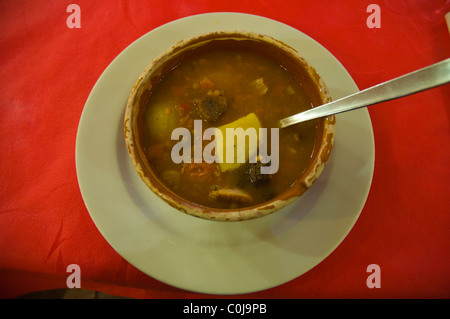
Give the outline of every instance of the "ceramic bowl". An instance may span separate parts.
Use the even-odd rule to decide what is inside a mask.
[[[143,154],[140,140],[141,132],[140,123],[142,122],[143,110],[154,85],[170,70],[187,56],[193,54],[198,50],[209,48],[219,48],[234,45],[245,46],[258,52],[263,52],[267,56],[286,67],[301,83],[315,106],[331,101],[327,87],[313,67],[295,50],[286,44],[267,35],[238,31],[224,31],[204,34],[199,36],[181,41],[175,44],[152,61],[139,76],[130,94],[126,107],[124,119],[124,132],[127,149],[134,167],[145,185],[160,198],[183,213],[208,220],[221,221],[241,221],[261,217],[275,212],[292,203],[311,187],[322,172],[328,160],[333,146],[335,130],[335,117],[331,116],[321,119],[320,129],[317,133],[317,143],[309,165],[295,183],[283,193],[271,200],[255,206],[237,209],[219,209],[202,206],[185,199],[176,194],[163,184],[152,169],[151,165]]]

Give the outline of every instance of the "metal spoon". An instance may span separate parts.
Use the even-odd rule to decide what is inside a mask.
[[[284,128],[291,125],[314,119],[344,112],[391,100],[406,96],[436,87],[450,82],[450,58],[440,62],[396,78],[371,87],[348,96],[297,114],[287,117],[279,121],[279,127]]]

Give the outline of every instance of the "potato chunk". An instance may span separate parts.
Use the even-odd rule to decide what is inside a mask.
[[[178,124],[179,117],[173,111],[173,106],[171,106],[171,101],[157,100],[152,106],[145,114],[145,124],[149,132],[149,136],[157,141],[163,141],[170,140],[171,136],[172,130],[176,128]]]
[[[259,130],[261,126],[259,119],[254,113],[251,113],[235,121],[217,128],[216,129],[216,136],[219,135],[223,136],[222,140],[216,138],[216,149],[218,157],[222,159],[222,163],[219,163],[221,170],[223,171],[233,170],[239,167],[251,158],[256,157],[258,148]],[[253,140],[247,137],[248,132],[248,136],[252,135],[250,130],[254,130],[256,138]],[[227,129],[233,129],[236,134],[231,134],[227,137]],[[227,153],[234,160],[232,161],[227,161]],[[243,130],[243,134],[241,134],[235,130],[240,128]],[[237,145],[244,143],[243,147],[238,147],[243,145]],[[232,140],[227,142],[228,139],[234,139]],[[239,161],[239,159],[243,159],[243,161]],[[231,154],[234,154],[233,158]]]

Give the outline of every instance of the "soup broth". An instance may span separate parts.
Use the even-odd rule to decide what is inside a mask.
[[[201,120],[203,131],[211,127],[220,127],[244,117],[251,113],[255,114],[263,128],[276,128],[279,120],[290,115],[312,108],[311,100],[302,84],[288,72],[286,68],[270,59],[253,51],[240,48],[205,51],[189,57],[176,65],[154,84],[144,111],[141,143],[143,151],[151,168],[170,190],[185,200],[208,207],[227,209],[233,209],[251,206],[268,201],[279,195],[292,186],[305,170],[314,152],[319,121],[312,121],[279,130],[279,164],[277,173],[267,175],[259,174],[260,163],[243,163],[234,169],[225,171],[216,163],[174,163],[171,157],[172,148],[180,141],[171,139],[172,130],[181,127],[186,127],[194,137],[194,120]],[[211,141],[203,141],[202,149]]]

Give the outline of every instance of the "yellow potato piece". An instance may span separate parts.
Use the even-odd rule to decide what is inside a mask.
[[[170,140],[171,136],[172,130],[176,128],[178,124],[179,118],[175,113],[172,106],[170,106],[174,104],[167,101],[157,100],[148,111],[145,115],[145,122],[149,132],[150,137],[155,140],[161,142],[165,141]]]
[[[256,158],[258,147],[260,122],[258,118],[254,113],[251,113],[235,121],[217,128],[216,127],[216,150],[218,158],[222,159],[222,163],[219,162],[220,167],[223,172],[236,169],[251,158]],[[217,137],[221,132],[222,139],[218,138]]]

